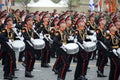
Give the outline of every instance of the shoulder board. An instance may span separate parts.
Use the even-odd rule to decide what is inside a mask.
[[[16,20],[15,16],[13,19],[14,20]]]
[[[108,35],[107,34],[106,39],[110,39],[110,35]]]
[[[44,27],[43,23],[42,25],[41,23],[40,27]]]
[[[6,32],[6,29],[3,29],[2,32]]]
[[[89,20],[86,24],[86,25],[90,25]]]
[[[26,29],[24,28],[20,31],[24,33],[25,31],[26,33]]]
[[[97,28],[96,33],[99,33],[101,31],[98,29]]]

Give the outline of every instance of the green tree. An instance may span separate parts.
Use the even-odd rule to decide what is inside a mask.
[[[50,0],[53,1],[55,3],[57,3],[61,0]]]

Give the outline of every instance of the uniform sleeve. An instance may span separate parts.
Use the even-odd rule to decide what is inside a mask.
[[[9,38],[8,40],[7,34],[7,30],[5,29],[3,29],[0,34],[0,40],[3,41],[7,41],[8,43]]]
[[[104,42],[109,49],[109,50],[113,49],[111,47],[111,36],[109,35],[108,34],[105,38]]]
[[[103,37],[99,29],[97,29],[96,32],[97,36],[97,40],[103,41]]]
[[[55,35],[54,39],[53,39],[55,44],[59,46],[58,47],[62,46],[62,44]]]
[[[22,29],[21,31],[24,38],[24,40],[30,40],[30,38],[27,33],[26,29]]]

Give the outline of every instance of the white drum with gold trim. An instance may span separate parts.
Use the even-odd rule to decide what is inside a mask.
[[[45,46],[45,41],[41,39],[34,39],[34,41],[32,41],[33,47],[35,49],[40,50],[38,49],[43,49]]]
[[[75,54],[79,52],[79,46],[75,43],[69,43],[65,45],[66,51],[68,54]]]
[[[25,43],[23,41],[19,40],[16,40],[12,42],[12,47],[15,52],[20,52],[24,51],[25,47]]]
[[[83,45],[86,52],[91,52],[95,50],[96,50],[97,46],[96,48],[96,43],[91,41],[87,41],[89,42],[84,42]]]

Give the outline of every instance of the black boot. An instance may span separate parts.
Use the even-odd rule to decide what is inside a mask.
[[[25,71],[25,77],[31,78],[34,77],[31,73],[32,72]]]
[[[57,69],[53,68],[52,71],[56,72],[54,73],[56,74],[60,73],[59,72]]]
[[[108,77],[102,73],[98,70],[97,73],[97,77]]]

